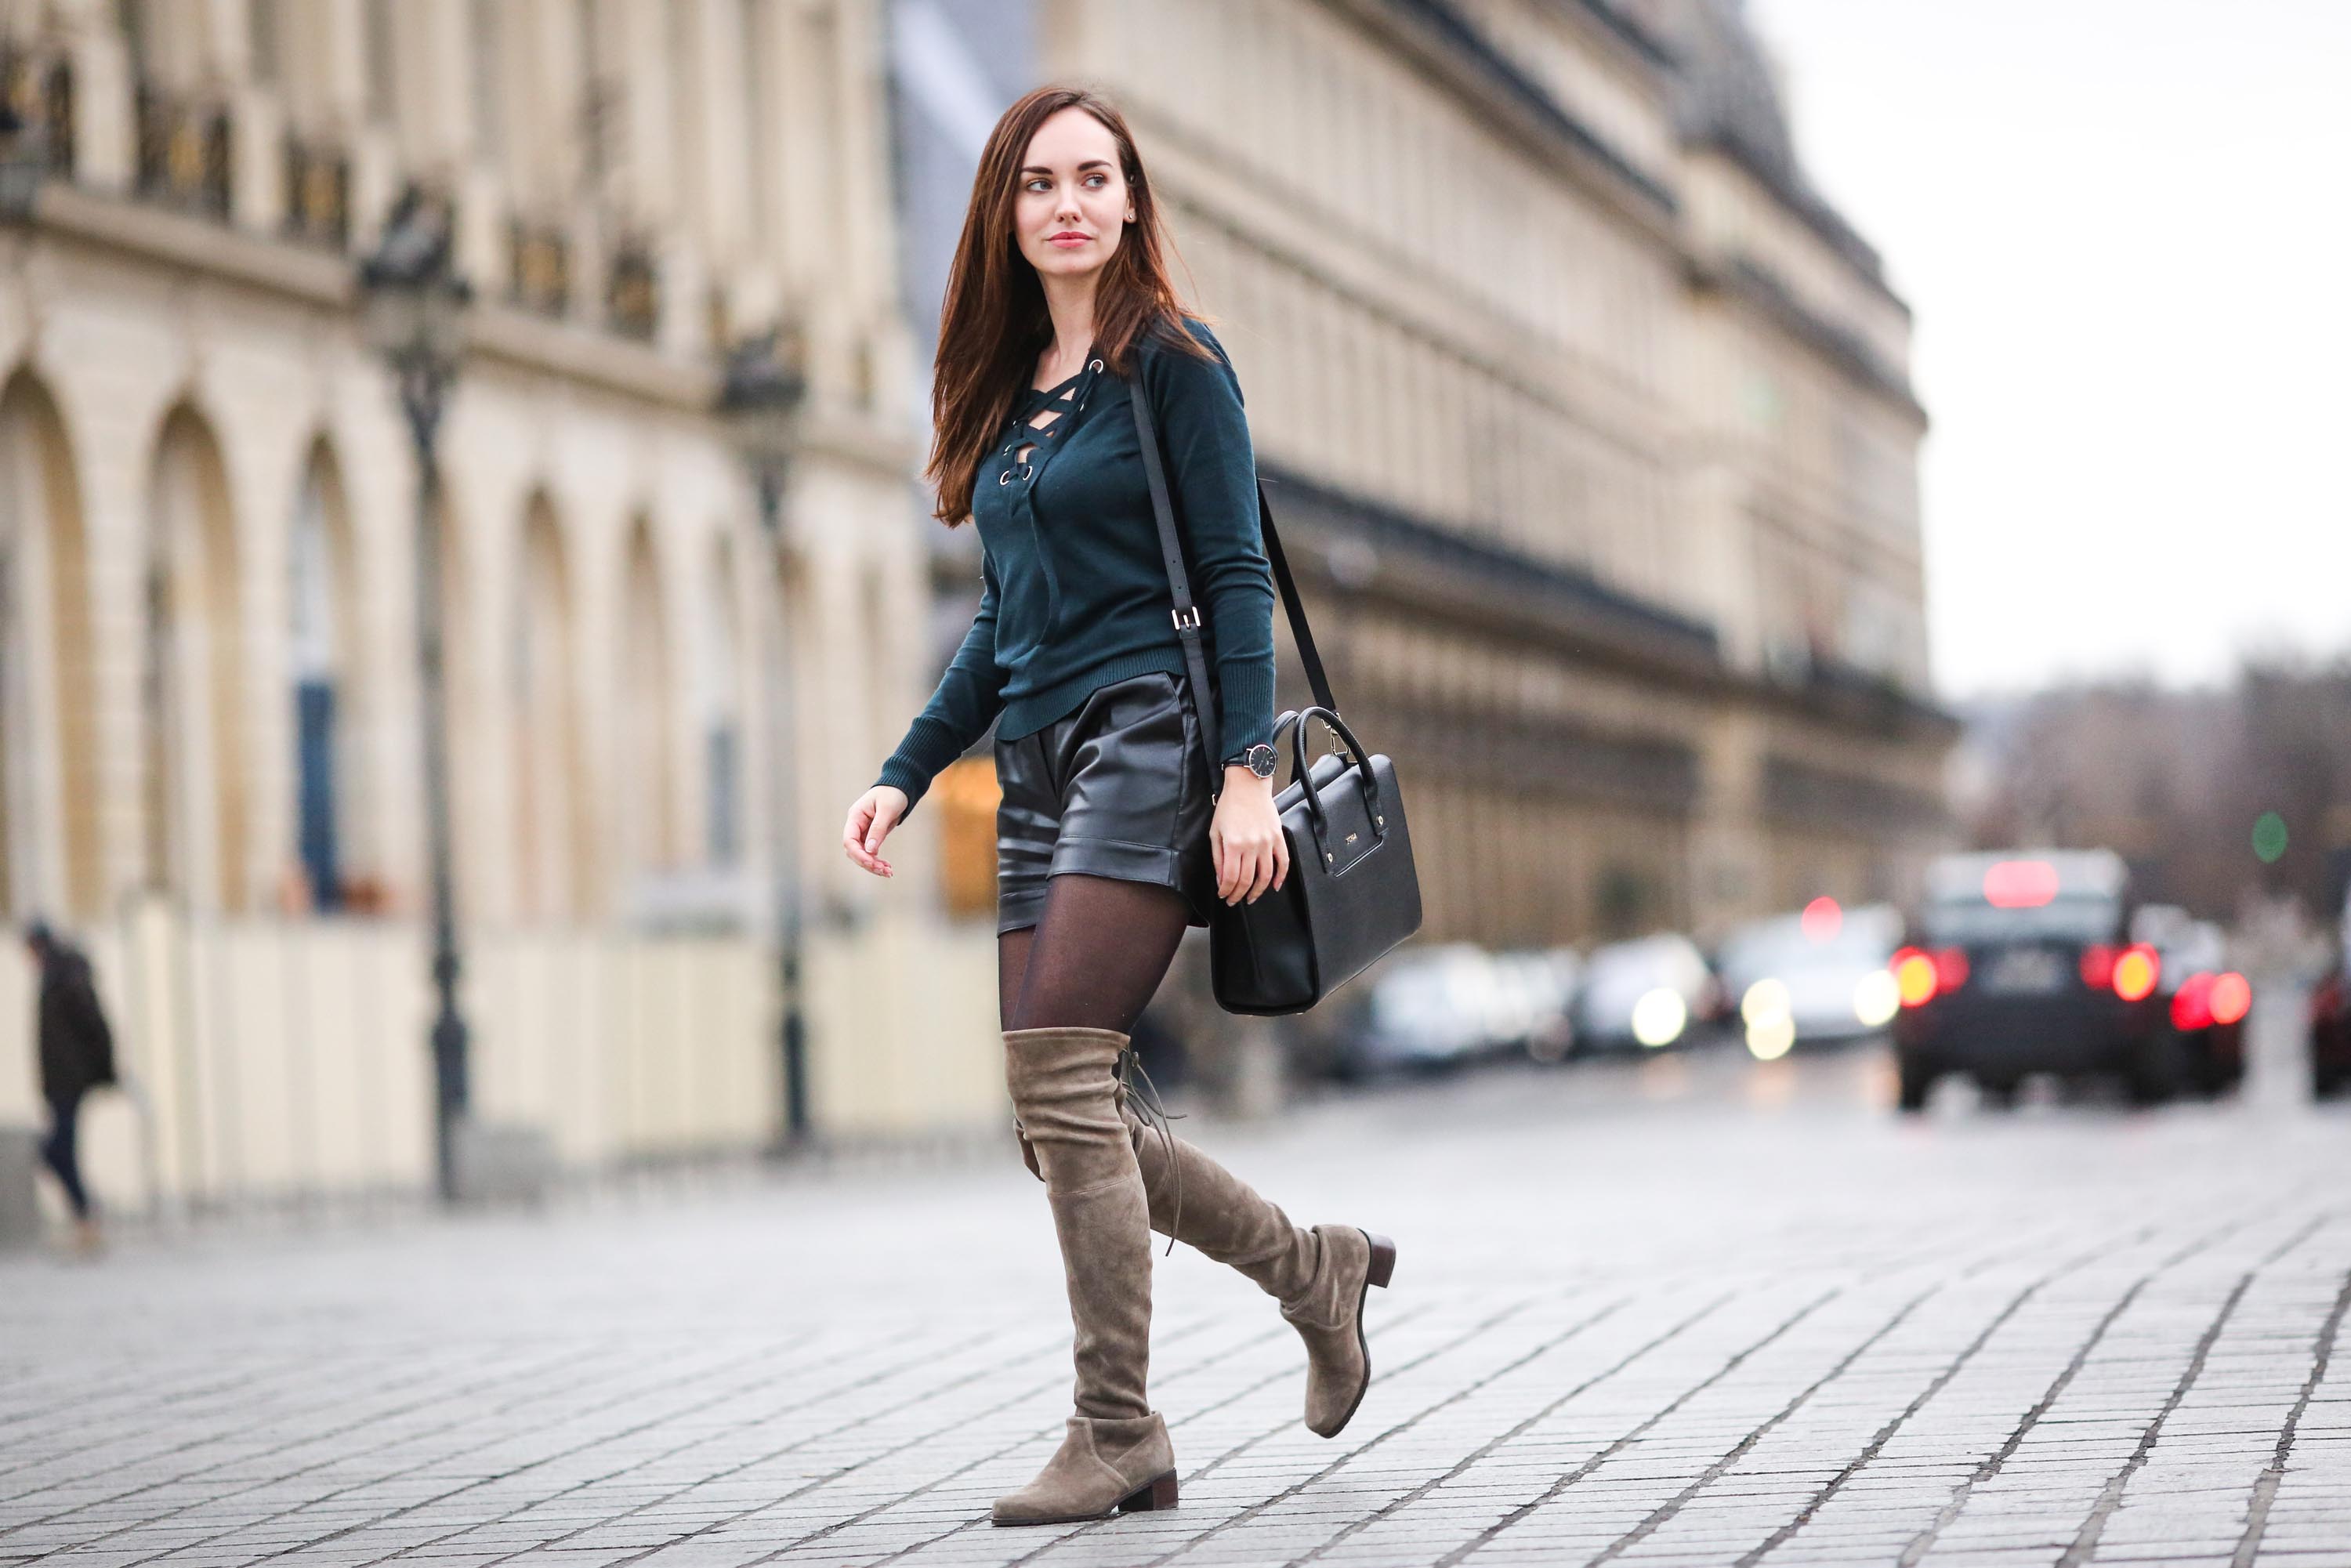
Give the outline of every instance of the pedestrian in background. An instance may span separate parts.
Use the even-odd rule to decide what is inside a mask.
[[[35,921],[26,930],[26,942],[40,971],[37,1019],[40,1089],[51,1116],[50,1130],[41,1147],[42,1155],[62,1187],[75,1219],[75,1248],[85,1256],[96,1253],[102,1240],[78,1158],[78,1119],[82,1100],[93,1089],[116,1082],[111,1033],[87,956],[42,922]]]
[[[1212,898],[1249,903],[1285,882],[1290,852],[1273,801],[1274,582],[1262,542],[1252,447],[1238,379],[1215,333],[1175,295],[1151,186],[1122,115],[1093,92],[1049,86],[1008,109],[986,143],[946,293],[933,386],[935,514],[951,528],[972,518],[982,538],[982,595],[976,619],[928,704],[847,818],[844,850],[873,875],[893,874],[878,852],[939,772],[997,723],[999,1000],[1007,1076],[1024,1157],[1048,1187],[1074,1328],[1075,1408],[1060,1448],[1033,1482],[994,1504],[996,1524],[1049,1524],[1176,1503],[1176,1465],[1164,1419],[1146,1399],[1154,1229],[1230,1265],[1275,1298],[1306,1343],[1306,1425],[1332,1437],[1355,1411],[1370,1379],[1362,1315],[1368,1287],[1388,1283],[1394,1246],[1352,1225],[1301,1226],[1196,1147],[1144,1121],[1130,1093],[1134,1022],[1161,983],[1187,926],[1207,926]],[[1207,616],[1211,691],[1191,691],[1131,396],[1147,399]],[[1213,701],[1230,755],[1209,759],[1196,704]]]

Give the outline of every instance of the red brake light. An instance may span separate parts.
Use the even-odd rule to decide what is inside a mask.
[[[2180,986],[2171,1000],[2170,1016],[2174,1028],[2184,1031],[2205,1029],[2216,1020],[2211,1002],[2217,978],[2208,972],[2193,975]]]
[[[1904,947],[1892,956],[1888,967],[1895,977],[1901,1004],[1907,1007],[1921,1006],[1933,998],[1938,988],[1938,971],[1934,959],[1917,947]]]
[[[1963,949],[1949,947],[1935,952],[1932,960],[1938,992],[1955,991],[1966,983],[1970,971],[1969,961]]]
[[[2252,998],[2249,982],[2240,973],[2224,972],[2214,978],[2210,988],[2209,1006],[2212,1019],[2216,1024],[2226,1025],[2237,1023],[2248,1014]]]
[[[2155,991],[2160,974],[2159,957],[2151,946],[2135,943],[2116,957],[2111,982],[2116,994],[2125,1001],[2137,1002]]]
[[[1834,897],[1823,895],[1811,900],[1805,906],[1800,918],[1802,933],[1812,942],[1824,942],[1834,939],[1841,929],[1843,915],[1841,907]]]
[[[2084,947],[2080,961],[2080,976],[2085,984],[2094,989],[2105,989],[2112,983],[2117,951],[2105,944],[2093,944]]]
[[[2055,898],[2058,891],[2058,877],[2054,865],[2045,861],[2001,861],[1986,869],[1983,883],[1984,897],[1997,908],[2027,908],[2046,905]]]

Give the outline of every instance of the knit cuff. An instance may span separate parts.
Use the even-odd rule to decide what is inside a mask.
[[[1244,750],[1253,744],[1271,742],[1273,729],[1274,681],[1271,658],[1219,666],[1218,762]]]
[[[915,805],[923,797],[932,781],[930,777],[899,756],[894,755],[885,762],[876,781],[877,785],[888,785],[901,789],[907,796],[907,806],[898,820],[902,822],[911,816]]]

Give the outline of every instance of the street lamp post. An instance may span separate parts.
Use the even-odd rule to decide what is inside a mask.
[[[395,203],[376,251],[360,263],[359,277],[369,337],[392,372],[416,459],[417,619],[420,659],[426,833],[434,928],[432,970],[438,1003],[429,1039],[435,1080],[437,1191],[445,1203],[458,1196],[453,1138],[468,1103],[468,1030],[457,1001],[461,958],[455,912],[444,643],[440,476],[435,448],[441,419],[462,358],[470,286],[455,272],[446,205],[410,186]]]
[[[784,484],[796,435],[796,415],[807,393],[804,377],[779,354],[778,336],[772,332],[737,346],[728,355],[717,412],[749,467],[758,496],[761,528],[768,547],[769,591],[762,596],[772,606],[764,620],[774,688],[764,706],[768,729],[769,793],[776,858],[777,934],[781,992],[781,1045],[787,1145],[799,1145],[810,1132],[802,976],[803,910],[798,852],[798,793],[787,751],[794,726],[794,672],[790,669],[782,595],[786,548],[780,514]]]

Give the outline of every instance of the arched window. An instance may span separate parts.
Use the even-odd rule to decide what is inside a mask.
[[[50,398],[31,378],[20,376],[0,394],[0,916],[96,913],[101,902],[92,657],[87,549],[78,484],[64,426]]]
[[[243,682],[236,550],[225,470],[211,430],[184,407],[166,419],[151,476],[145,585],[146,620],[142,716],[146,877],[150,884],[234,914],[246,908],[248,866],[246,780],[241,745]]]
[[[740,862],[743,846],[742,805],[743,742],[740,685],[741,647],[737,611],[733,553],[723,538],[711,555],[705,612],[697,617],[695,708],[705,770],[705,859],[713,867],[731,867]]]
[[[365,858],[354,837],[363,816],[355,804],[363,772],[356,757],[362,719],[359,708],[358,642],[352,623],[352,542],[339,476],[329,450],[321,444],[307,462],[296,498],[288,547],[288,673],[293,716],[294,845],[311,908],[329,911],[344,907]]]
[[[470,0],[468,14],[468,79],[475,152],[481,163],[504,172],[507,159],[507,115],[509,87],[504,70],[506,18],[499,0]]]
[[[757,680],[753,696],[762,762],[758,809],[772,872],[780,876],[789,865],[805,890],[818,887],[817,813],[810,809],[809,759],[815,748],[807,743],[818,702],[810,672],[820,667],[813,610],[815,596],[811,568],[804,553],[764,540],[749,558],[760,596]]]
[[[581,800],[572,593],[561,538],[551,505],[543,494],[534,497],[526,510],[516,609],[511,622],[508,670],[513,726],[517,911],[526,919],[554,920],[576,916],[586,904],[589,840]]]
[[[907,620],[891,615],[889,585],[883,566],[870,563],[859,571],[857,600],[865,683],[858,718],[862,727],[854,737],[860,755],[886,755],[893,741],[883,738],[891,716],[899,710],[902,700],[900,674],[903,646],[909,639]]]
[[[674,749],[669,637],[658,562],[649,520],[640,517],[632,528],[626,559],[623,604],[622,692],[619,821],[629,872],[638,875],[670,869],[676,862],[674,801],[670,783]]]

